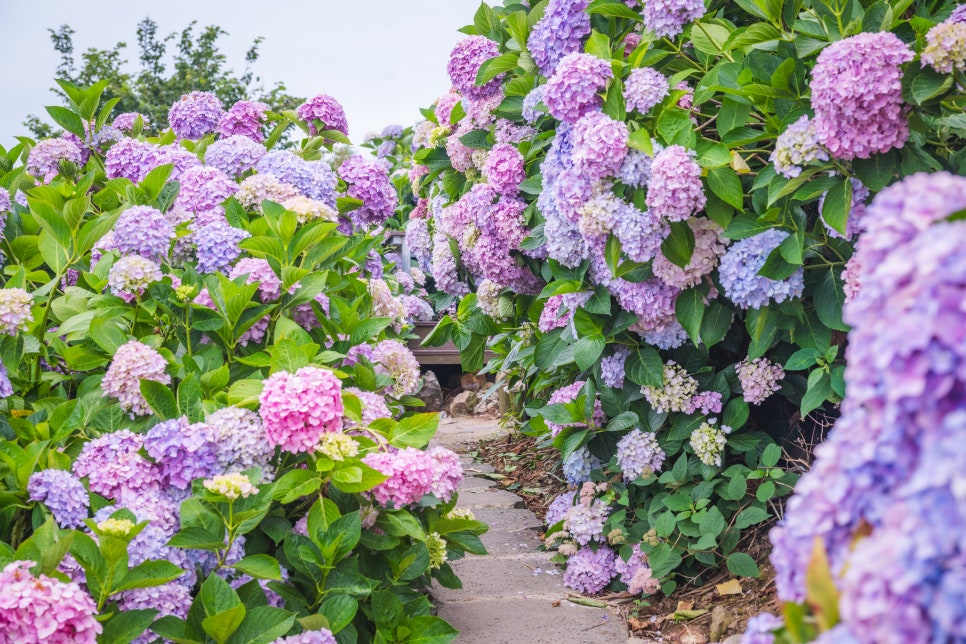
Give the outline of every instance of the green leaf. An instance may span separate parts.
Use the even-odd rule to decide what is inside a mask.
[[[228,644],[269,644],[282,637],[291,629],[296,619],[296,614],[285,610],[268,606],[256,606],[249,609],[241,624],[228,640]]]
[[[826,326],[834,330],[849,331],[849,326],[843,321],[844,287],[841,280],[835,276],[834,271],[828,271],[823,278],[815,293],[815,309],[820,321]]]
[[[781,449],[777,444],[771,443],[764,450],[759,460],[760,467],[774,467],[778,462],[782,454]]]
[[[699,289],[693,288],[679,294],[675,304],[676,317],[692,341],[697,347],[700,343],[700,332],[705,310],[703,299]]]
[[[316,492],[321,486],[321,480],[318,474],[309,470],[295,469],[284,474],[273,486],[273,498],[284,504],[290,503],[302,497]]]
[[[718,167],[710,170],[707,178],[708,186],[713,193],[723,201],[740,211],[743,209],[744,197],[741,182],[735,171],[729,167]]]
[[[610,41],[606,35],[594,30],[593,30],[585,45],[585,49],[586,53],[593,55],[609,62],[611,58],[611,52]]]
[[[103,631],[97,641],[113,644],[127,644],[142,634],[151,625],[159,611],[152,609],[135,609],[115,613],[103,624]]]
[[[846,228],[851,208],[852,196],[852,186],[850,178],[844,178],[828,192],[822,205],[822,217],[825,223],[844,236],[846,235]]]
[[[821,369],[816,369],[810,373],[808,381],[808,388],[801,402],[801,416],[806,416],[812,411],[823,405],[833,393],[831,385],[831,379],[829,374]]]
[[[398,448],[411,447],[421,449],[427,445],[429,441],[435,434],[438,428],[439,420],[439,415],[435,413],[420,413],[403,418],[391,431],[388,438],[391,445]]]
[[[768,519],[770,515],[766,510],[756,507],[748,507],[740,512],[735,519],[735,527],[740,530],[762,522]]]
[[[577,367],[583,371],[588,369],[595,364],[600,358],[606,345],[605,339],[600,335],[588,337],[581,337],[575,345],[574,358]]]
[[[596,14],[618,18],[624,18],[640,22],[642,21],[640,14],[629,7],[619,0],[596,0],[585,10],[589,14]]]
[[[657,130],[666,145],[681,145],[689,149],[693,148],[696,137],[690,117],[690,113],[675,106],[664,108],[658,117]]]
[[[728,556],[726,561],[729,571],[736,576],[757,578],[761,575],[757,565],[752,557],[745,553],[735,552]]]
[[[248,555],[232,566],[235,570],[245,573],[254,578],[261,579],[282,580],[279,563],[276,559],[266,554]]]
[[[406,624],[411,633],[405,642],[409,644],[449,644],[459,635],[459,631],[442,619],[438,617],[427,615],[420,615],[409,619]]]
[[[664,383],[664,363],[656,350],[648,346],[642,346],[631,350],[625,364],[625,368],[628,379],[633,383],[643,386],[661,387]]]
[[[953,76],[948,74],[942,74],[934,70],[930,67],[926,66],[919,69],[917,74],[912,80],[910,87],[910,91],[913,102],[917,105],[923,105],[928,103],[946,93],[953,85]]]
[[[115,589],[119,591],[156,586],[175,580],[184,574],[184,570],[169,561],[155,560],[148,560],[130,569]]]
[[[246,609],[244,605],[240,603],[233,607],[206,617],[202,621],[202,627],[207,634],[218,644],[224,644],[229,638],[239,627],[242,623],[246,614]]]
[[[117,319],[113,319],[102,317],[96,317],[91,321],[90,330],[90,335],[94,342],[109,355],[113,355],[121,345],[125,344],[128,340],[128,335],[117,325]]]
[[[146,401],[156,415],[162,420],[168,420],[176,418],[180,416],[175,396],[170,387],[159,382],[152,380],[142,379],[140,382],[140,390]]]
[[[661,251],[664,256],[675,265],[683,268],[687,266],[691,259],[695,246],[695,237],[687,221],[679,221],[670,223],[670,233],[661,244]]]
[[[714,302],[705,310],[703,320],[701,324],[700,335],[705,346],[710,348],[722,340],[730,329],[733,316],[732,310],[718,302]]]
[[[82,140],[86,138],[86,135],[82,119],[70,109],[60,106],[47,106],[45,109],[54,121],[66,130],[80,137]]]
[[[352,621],[356,614],[358,609],[358,601],[349,595],[341,594],[328,596],[322,604],[320,608],[320,613],[326,617],[331,631],[337,633],[347,626]]]
[[[476,86],[483,85],[489,81],[504,73],[512,70],[517,67],[520,54],[520,52],[508,52],[495,58],[486,61],[481,65],[476,78]]]
[[[712,506],[705,514],[700,521],[699,526],[700,533],[703,535],[709,535],[716,537],[722,533],[726,525],[724,517],[718,507]]]
[[[749,405],[741,398],[736,398],[731,399],[725,408],[722,420],[722,424],[732,428],[733,431],[742,428],[745,424],[749,416]]]

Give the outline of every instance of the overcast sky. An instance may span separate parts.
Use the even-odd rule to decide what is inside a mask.
[[[445,66],[449,51],[462,35],[456,30],[470,23],[480,0],[272,0],[256,2],[251,0],[169,0],[146,2],[138,0],[0,0],[0,39],[4,54],[4,96],[0,104],[0,145],[9,146],[14,135],[28,134],[21,121],[30,113],[49,120],[43,106],[57,103],[50,89],[59,59],[52,47],[47,30],[67,23],[74,29],[75,59],[88,47],[107,48],[119,41],[127,42],[126,57],[133,69],[138,59],[136,24],[148,15],[159,24],[159,36],[180,30],[194,19],[202,26],[216,23],[230,34],[221,40],[221,49],[237,72],[244,68],[244,54],[256,36],[264,36],[259,59],[253,69],[267,88],[281,80],[291,94],[306,97],[325,92],[337,98],[346,109],[352,142],[359,143],[365,133],[392,123],[407,125],[421,118],[417,108],[427,106],[449,87]]]

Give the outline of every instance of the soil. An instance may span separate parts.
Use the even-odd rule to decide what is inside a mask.
[[[755,557],[762,574],[758,579],[743,578],[736,579],[725,569],[699,586],[681,584],[670,596],[655,595],[644,598],[623,593],[602,593],[593,599],[614,605],[625,619],[630,633],[646,642],[665,642],[671,644],[703,644],[724,640],[730,636],[743,633],[749,619],[762,612],[781,613],[775,594],[774,571],[768,560],[768,524],[754,531],[747,531],[742,540],[741,549]],[[514,433],[497,439],[481,442],[471,455],[495,468],[496,472],[491,475],[501,487],[521,496],[529,509],[542,519],[551,501],[568,487],[560,472],[560,452],[551,446],[539,447],[537,439]]]

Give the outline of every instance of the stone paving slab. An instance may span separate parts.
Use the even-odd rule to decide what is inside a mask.
[[[488,488],[466,488],[459,491],[458,507],[474,509],[493,508],[511,509],[525,507],[522,498],[507,491],[486,487]]]
[[[462,590],[434,589],[433,596],[441,602],[514,597],[540,596],[558,599],[567,595],[568,591],[563,585],[562,576],[556,566],[549,562],[549,553],[529,553],[507,557],[492,556],[467,558],[449,563],[463,583]]]
[[[477,519],[489,526],[490,531],[510,531],[528,529],[538,529],[543,527],[542,523],[530,510],[520,509],[513,509],[481,508],[473,511]]]
[[[494,480],[480,476],[470,476],[466,475],[460,487],[461,490],[483,488],[490,488],[497,489]]]
[[[510,531],[497,531],[492,529],[480,537],[489,554],[498,556],[505,555],[517,555],[536,551],[542,543],[536,530],[529,529]]]
[[[576,605],[563,600],[556,607],[553,600],[541,598],[522,599],[508,598],[468,602],[446,603],[440,606],[439,615],[460,631],[455,644],[623,644],[627,639],[627,633],[619,617],[602,610]]]

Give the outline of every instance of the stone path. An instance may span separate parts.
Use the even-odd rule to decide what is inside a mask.
[[[490,525],[489,532],[481,537],[490,554],[483,557],[470,557],[450,563],[464,585],[462,590],[450,590],[435,585],[432,593],[440,615],[461,632],[456,644],[624,644],[629,638],[620,617],[606,610],[578,605],[567,601],[569,590],[564,587],[559,569],[549,561],[550,553],[538,552],[540,520],[525,507],[520,497],[496,487],[495,482],[483,475],[494,471],[491,466],[475,462],[468,456],[462,455],[465,477],[459,496],[458,506],[472,509],[478,519]],[[501,435],[497,421],[474,418],[443,418],[435,442],[463,454],[480,439]]]

